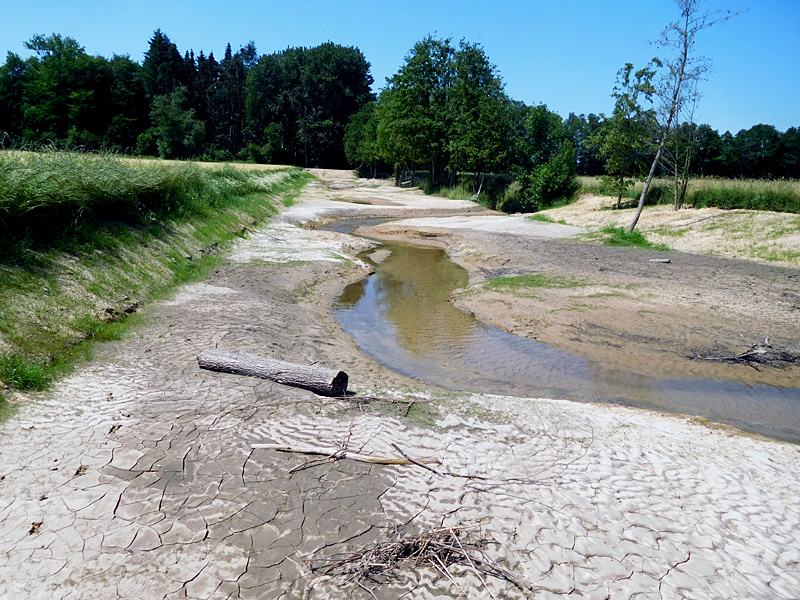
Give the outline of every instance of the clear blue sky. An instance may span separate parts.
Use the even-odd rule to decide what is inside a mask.
[[[576,0],[548,1],[408,0],[401,2],[313,0],[309,1],[233,0],[154,1],[88,0],[0,0],[0,52],[13,51],[27,57],[23,42],[38,33],[57,33],[75,38],[91,55],[127,54],[140,62],[155,28],[161,28],[182,51],[190,49],[221,54],[229,41],[235,50],[252,39],[261,55],[295,46],[312,46],[328,41],[359,47],[371,63],[376,92],[399,67],[412,45],[429,33],[481,43],[503,78],[509,95],[530,104],[545,103],[558,114],[611,112],[610,94],[617,70],[626,62],[642,65],[657,52],[648,42],[657,38],[666,24],[678,16],[672,0]],[[800,124],[800,0],[709,0],[705,7],[748,11],[701,34],[698,51],[713,60],[714,69],[704,86],[698,121],[731,133],[761,123],[773,124],[781,131]]]

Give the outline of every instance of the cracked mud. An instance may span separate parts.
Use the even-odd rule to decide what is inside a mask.
[[[365,266],[347,258],[363,248],[364,242],[331,232],[310,232],[292,225],[330,212],[409,215],[426,208],[426,197],[388,187],[361,187],[343,175],[320,173],[333,186],[311,185],[280,222],[244,241],[227,264],[205,282],[184,287],[171,300],[143,308],[148,322],[128,340],[104,345],[97,361],[59,384],[54,391],[27,399],[15,416],[0,426],[0,597],[9,599],[342,598],[527,597],[508,583],[462,569],[449,580],[428,569],[400,573],[396,580],[371,591],[311,569],[312,561],[352,552],[397,535],[421,533],[433,527],[480,524],[490,558],[535,588],[532,597],[635,598],[795,598],[800,596],[800,454],[797,447],[704,427],[686,419],[621,408],[547,400],[438,392],[385,370],[361,353],[330,316],[330,303],[346,283],[363,276]],[[266,381],[199,371],[194,356],[212,347],[240,349],[302,363],[319,363],[346,369],[356,392],[413,401],[426,408],[427,420],[388,402],[385,411],[348,401],[328,399]],[[341,445],[367,453],[395,456],[393,442],[413,457],[437,457],[437,470],[481,478],[440,476],[416,466],[379,466],[346,461],[326,462],[289,474],[309,458],[249,448],[252,443]],[[430,210],[459,208],[450,201],[432,200]],[[346,205],[332,200],[345,194],[365,203]]]

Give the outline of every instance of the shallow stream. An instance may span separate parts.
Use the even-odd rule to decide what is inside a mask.
[[[749,385],[705,379],[660,379],[602,367],[597,363],[533,340],[512,335],[480,322],[472,315],[455,308],[449,301],[450,292],[467,285],[468,276],[465,270],[448,259],[443,250],[393,242],[381,246],[390,253],[375,265],[377,272],[373,276],[348,286],[333,307],[335,316],[364,352],[394,371],[447,389],[535,397],[561,398],[589,402],[608,402],[667,412],[701,416],[748,431],[800,444],[800,389]],[[361,255],[369,262],[374,249]]]

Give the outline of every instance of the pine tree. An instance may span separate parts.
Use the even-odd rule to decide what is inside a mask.
[[[176,46],[161,30],[157,29],[152,37],[142,65],[143,69],[143,79],[148,96],[151,100],[157,96],[169,94],[182,85],[186,85],[186,66]]]

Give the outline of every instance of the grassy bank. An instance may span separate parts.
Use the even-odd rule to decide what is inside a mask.
[[[113,157],[51,152],[44,154],[0,153],[0,363],[0,381],[11,388],[26,390],[42,389],[89,355],[94,342],[118,338],[136,317],[138,307],[186,281],[202,277],[219,262],[218,252],[226,243],[270,218],[282,202],[290,202],[308,179],[299,169],[240,168],[118,159]]]
[[[743,180],[708,178],[692,178],[689,183],[685,203],[696,208],[707,207],[772,211],[800,214],[800,181],[786,180]],[[673,198],[669,179],[656,179],[648,195],[648,204],[670,204]],[[590,193],[599,195],[616,196],[613,192],[603,186],[600,177],[580,177],[580,193]],[[643,186],[643,182],[638,182],[627,190],[623,197],[629,201],[638,201]]]

